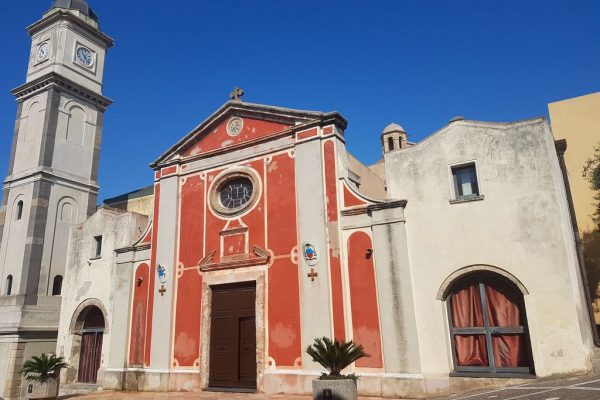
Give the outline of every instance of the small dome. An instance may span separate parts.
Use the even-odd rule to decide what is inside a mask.
[[[53,0],[51,9],[57,8],[78,10],[93,20],[98,22],[98,18],[91,8],[85,0]]]
[[[406,132],[403,127],[395,123],[392,123],[390,124],[384,128],[383,133],[386,134],[384,133],[398,132],[398,131],[406,133]]]

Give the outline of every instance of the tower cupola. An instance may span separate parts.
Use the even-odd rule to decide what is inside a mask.
[[[381,135],[382,147],[383,153],[400,149],[405,148],[407,143],[407,133],[402,126],[395,123],[392,123],[385,127]]]
[[[91,8],[85,0],[53,0],[52,4],[51,9],[59,8],[63,9],[78,10],[84,15],[88,17],[97,22],[98,22],[98,18]]]

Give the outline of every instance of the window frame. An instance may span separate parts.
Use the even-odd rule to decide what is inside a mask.
[[[478,165],[476,160],[468,160],[448,165],[448,172],[450,184],[450,198],[449,203],[452,204],[483,200],[484,196],[482,193],[482,188],[479,173]],[[477,190],[477,194],[467,195],[459,195],[459,191],[455,173],[456,170],[465,169],[471,167],[474,169],[475,183]]]
[[[14,279],[12,274],[8,274],[5,280],[5,286],[4,290],[5,296],[9,296],[12,295],[12,289],[13,281]]]
[[[216,216],[220,218],[229,219],[238,218],[248,213],[256,207],[262,195],[262,182],[258,173],[254,169],[243,166],[229,169],[222,172],[215,177],[208,191],[209,202],[209,210]],[[220,193],[220,189],[228,182],[238,178],[244,178],[249,179],[253,187],[253,192],[250,200],[239,207],[232,209],[227,208],[221,204]]]
[[[62,294],[62,287],[64,279],[62,275],[56,275],[53,280],[53,282],[51,294],[53,296],[61,296]],[[57,280],[59,280],[58,291],[58,293],[54,293],[56,292],[57,284]]]
[[[102,256],[103,239],[103,235],[101,234],[99,235],[94,235],[93,238],[93,254],[91,258],[92,259],[100,259]]]
[[[22,219],[23,215],[24,204],[23,200],[19,200],[17,203],[16,208],[16,218],[14,218],[18,221]]]
[[[515,377],[534,377],[534,367],[524,299],[522,293],[519,297],[518,307],[522,315],[522,325],[517,327],[491,327],[487,312],[488,302],[485,286],[495,284],[507,287],[520,292],[518,288],[513,286],[500,277],[483,273],[476,276],[469,276],[459,280],[453,284],[450,293],[446,299],[446,304],[453,364],[453,370],[450,376],[465,376],[484,377],[488,376]],[[466,283],[476,284],[478,288],[480,297],[480,307],[482,307],[483,321],[484,327],[467,327],[457,328],[453,326],[453,319],[451,306],[452,298],[457,288]],[[528,367],[496,367],[492,338],[496,335],[511,335],[522,335],[527,346],[526,355],[529,365]],[[484,335],[486,339],[486,348],[488,360],[488,366],[459,366],[457,358],[455,335]]]

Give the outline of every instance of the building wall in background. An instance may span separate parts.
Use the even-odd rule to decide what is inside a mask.
[[[600,92],[552,103],[548,105],[552,128],[555,139],[566,139],[568,148],[564,156],[569,176],[569,180],[579,229],[581,234],[592,231],[594,226],[591,216],[594,212],[594,194],[587,180],[582,177],[582,171],[585,161],[592,157],[596,145],[600,143]]]

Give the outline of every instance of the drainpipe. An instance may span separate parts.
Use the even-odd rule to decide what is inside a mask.
[[[600,347],[600,339],[592,308],[592,301],[590,293],[589,285],[583,252],[583,247],[581,241],[575,213],[572,195],[568,179],[567,170],[564,158],[564,154],[567,148],[567,143],[566,139],[562,139],[558,140],[555,140],[555,146],[566,192],[573,232],[575,240],[575,244],[579,268],[583,283],[586,303],[587,308],[590,319],[591,327],[593,335],[593,342],[596,347]]]

